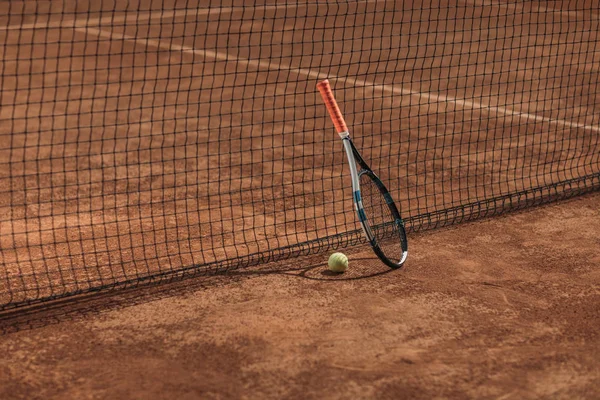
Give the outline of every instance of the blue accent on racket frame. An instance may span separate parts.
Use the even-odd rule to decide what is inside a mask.
[[[367,219],[367,218],[363,209],[361,208],[359,208],[358,211],[359,218],[361,222],[365,222]]]
[[[355,202],[358,203],[362,202],[361,201],[361,197],[360,190],[358,190],[353,193]]]
[[[393,200],[390,194],[386,192],[383,196],[386,201],[387,204],[389,205],[393,203]]]

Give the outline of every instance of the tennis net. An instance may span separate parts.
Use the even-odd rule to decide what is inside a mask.
[[[0,1],[0,310],[81,294],[228,270],[357,244],[363,240],[353,212],[350,182],[343,152],[314,86],[319,79],[329,77],[361,153],[387,184],[401,208],[409,231],[434,228],[600,189],[599,5],[581,1],[375,1],[285,2],[140,0],[136,1]]]

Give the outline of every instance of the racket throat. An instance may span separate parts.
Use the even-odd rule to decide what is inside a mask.
[[[342,140],[347,157],[350,169],[351,176],[351,180],[353,193],[360,192],[360,188],[359,179],[355,158],[353,152],[352,145],[348,136]]]
[[[353,150],[349,135],[342,140],[350,168],[354,204],[359,220],[361,226],[366,238],[367,238],[372,246],[374,242],[374,237],[366,221],[366,217],[362,203],[360,188],[359,177]]]

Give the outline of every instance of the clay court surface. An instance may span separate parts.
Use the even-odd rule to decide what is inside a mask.
[[[406,267],[392,272],[381,265],[365,247],[349,251],[351,262],[348,273],[336,277],[326,273],[326,254],[232,273],[226,277],[198,278],[170,285],[92,298],[45,311],[3,320],[0,341],[0,398],[182,398],[295,398],[299,399],[412,398],[594,399],[600,397],[600,194],[594,194],[519,213],[411,236],[412,253]]]

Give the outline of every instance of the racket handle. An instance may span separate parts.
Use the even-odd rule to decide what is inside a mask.
[[[331,88],[328,79],[318,82],[317,87],[326,106],[333,122],[338,133],[343,138],[348,136],[348,128],[337,103],[335,99]]]

